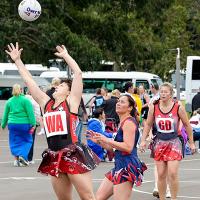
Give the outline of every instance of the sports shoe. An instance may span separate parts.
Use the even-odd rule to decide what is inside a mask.
[[[166,198],[171,198],[171,194],[169,189],[167,189],[166,194]]]
[[[19,161],[18,160],[14,160],[13,166],[14,164],[15,167],[19,167],[20,165]]]
[[[22,166],[28,166],[29,164],[30,163],[23,158],[24,157],[19,156],[18,160],[21,165],[22,163]]]
[[[159,194],[158,190],[154,189],[153,192],[153,196],[157,198],[159,198]]]

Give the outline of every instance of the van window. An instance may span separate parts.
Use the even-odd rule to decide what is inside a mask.
[[[11,96],[12,98],[12,87],[0,87],[0,100],[6,100],[10,98]]]
[[[105,87],[105,79],[95,79],[97,80],[93,79],[86,79],[84,80],[83,81],[83,92],[86,93],[95,93],[97,88]]]
[[[11,96],[12,98],[12,87],[0,87],[0,100],[8,100]],[[27,87],[22,88],[23,91],[21,91],[25,94],[27,90]]]
[[[108,90],[110,92],[115,89],[117,89],[122,92],[123,92],[124,88],[124,86],[126,83],[127,82],[132,82],[132,80],[130,79],[110,79],[106,81],[106,87]]]
[[[200,65],[200,60],[193,60],[192,75],[192,80],[200,80],[200,69],[199,71]]]
[[[123,92],[123,88],[126,82],[131,81],[133,80],[129,79],[96,79],[90,78],[92,79],[83,79],[83,93],[95,93],[97,88],[101,88],[103,87],[107,88],[110,93],[112,90],[117,89],[121,91],[122,92]]]
[[[138,86],[143,85],[146,90],[149,90],[150,89],[149,82],[146,80],[136,80],[136,87],[140,87]]]

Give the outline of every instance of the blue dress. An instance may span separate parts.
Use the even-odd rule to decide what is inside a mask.
[[[129,181],[130,182],[131,182],[133,186],[134,184],[137,186],[141,185],[142,180],[143,176],[143,173],[147,168],[145,164],[139,160],[137,153],[137,149],[136,145],[139,138],[139,134],[138,125],[135,119],[136,118],[131,117],[126,119],[127,120],[131,120],[136,126],[135,139],[135,143],[132,151],[129,155],[127,152],[123,152],[118,150],[115,150],[115,164],[114,168],[105,175],[109,180],[113,182],[114,186],[115,185]],[[117,134],[115,138],[115,141],[119,142],[123,142],[123,132],[122,128],[123,124],[122,125],[118,130]]]

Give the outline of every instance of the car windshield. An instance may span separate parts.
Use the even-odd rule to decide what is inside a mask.
[[[157,84],[159,86],[163,84],[162,80],[158,78],[156,79],[151,79],[152,84]]]

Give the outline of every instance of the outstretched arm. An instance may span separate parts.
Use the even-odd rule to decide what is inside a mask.
[[[21,53],[23,50],[21,47],[19,50],[19,46],[17,41],[15,47],[11,42],[8,46],[8,50],[6,50],[6,52],[11,58],[15,63],[22,78],[26,84],[31,94],[37,103],[38,103],[43,109],[46,103],[49,99],[48,95],[47,95],[42,91],[40,89],[36,83],[33,79],[31,74],[30,73],[26,68],[21,59]]]
[[[56,47],[57,52],[54,54],[57,56],[63,58],[71,69],[74,75],[73,78],[71,90],[69,97],[69,104],[71,112],[77,113],[78,112],[78,108],[80,104],[83,88],[82,76],[82,72],[75,60],[69,55],[64,45],[62,45]]]

